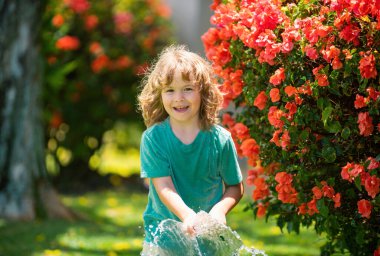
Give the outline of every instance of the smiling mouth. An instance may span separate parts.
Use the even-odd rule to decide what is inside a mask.
[[[190,107],[189,106],[185,106],[183,107],[173,107],[175,111],[179,112],[183,112],[188,111],[186,110]]]

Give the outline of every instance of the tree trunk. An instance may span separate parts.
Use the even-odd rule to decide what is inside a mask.
[[[58,217],[73,218],[72,213],[62,205],[56,192],[50,185],[45,166],[45,159],[42,122],[41,118],[42,114],[40,100],[40,95],[42,84],[42,64],[38,48],[39,28],[45,2],[44,0],[0,0],[0,129],[0,217],[28,220],[34,219],[39,208],[49,217]]]

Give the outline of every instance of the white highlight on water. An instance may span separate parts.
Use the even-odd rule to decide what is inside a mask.
[[[195,231],[195,235],[189,235],[183,228],[182,223],[171,219],[168,219],[161,222],[158,227],[158,232],[154,235],[154,244],[144,244],[143,252],[140,254],[143,256],[176,256],[180,255],[185,256],[247,256],[255,255],[262,256],[267,256],[264,251],[253,248],[249,248],[244,245],[238,233],[227,226],[220,223],[209,215],[207,212],[202,211],[197,214],[194,227]]]

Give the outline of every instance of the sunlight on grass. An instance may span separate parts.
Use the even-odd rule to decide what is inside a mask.
[[[116,174],[126,178],[134,174],[138,174],[140,171],[139,148],[141,135],[143,131],[142,127],[137,123],[128,123],[118,122],[112,129],[105,132],[103,136],[103,140],[101,148],[90,158],[89,164],[92,169],[96,170],[101,174]]]
[[[87,219],[74,221],[50,220],[27,222],[7,222],[0,219],[0,255],[13,256],[25,255],[38,256],[106,256],[118,256],[122,255],[131,256],[138,256],[142,248],[144,234],[142,216],[147,200],[147,194],[126,189],[93,192],[78,196],[62,196],[64,203],[84,215]],[[310,256],[319,255],[319,247],[325,242],[324,238],[316,235],[312,229],[302,229],[301,235],[282,233],[275,223],[275,219],[269,219],[268,224],[262,219],[254,220],[251,212],[243,212],[246,202],[246,198],[228,215],[227,220],[232,229],[238,233],[246,246],[264,250],[270,256],[283,256],[287,255],[298,256]]]
[[[97,168],[100,174],[117,174],[121,176],[126,177],[130,176],[130,175],[139,173],[140,171],[139,150],[135,148],[130,148],[126,150],[121,150],[117,148],[117,145],[113,144],[108,144],[103,147],[100,156],[96,155],[92,156],[90,160],[90,164],[94,169]]]
[[[77,232],[74,230],[70,230],[57,238],[58,242],[60,246],[73,249],[90,250],[106,251],[110,249],[114,251],[123,251],[127,250],[136,249],[140,250],[143,242],[143,237],[137,238],[129,238],[122,235],[117,235],[110,233],[112,232],[101,234],[95,234],[89,233],[85,231]]]

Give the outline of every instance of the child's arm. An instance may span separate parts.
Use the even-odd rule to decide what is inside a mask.
[[[175,188],[171,176],[166,177],[152,178],[152,181],[160,199],[170,211],[172,211],[183,223],[185,228],[190,234],[194,233],[193,225],[196,213],[192,209],[187,206],[178,193]]]
[[[220,222],[224,224],[226,224],[226,216],[229,211],[239,202],[243,195],[244,191],[244,187],[242,181],[241,183],[234,185],[229,185],[231,186],[226,185],[225,191],[221,200],[213,206],[209,213],[212,217],[216,219]]]

